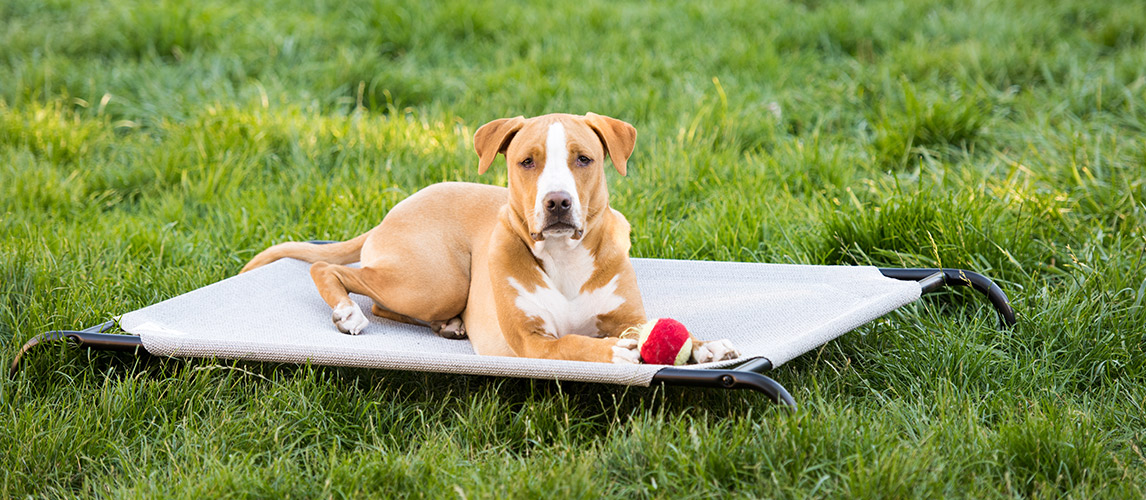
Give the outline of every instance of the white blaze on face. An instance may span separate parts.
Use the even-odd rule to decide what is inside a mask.
[[[572,200],[572,206],[570,210],[570,218],[576,228],[581,228],[581,210],[575,178],[569,167],[569,155],[564,126],[559,122],[554,122],[549,128],[546,143],[546,162],[537,182],[537,192],[534,210],[535,226],[539,232],[544,230],[546,211],[543,203],[545,196],[550,193],[563,191],[569,194]]]

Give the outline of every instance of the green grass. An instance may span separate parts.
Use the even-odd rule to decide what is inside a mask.
[[[34,355],[17,378],[0,382],[0,496],[233,497],[830,497],[1143,497],[1146,486],[1146,8],[1141,2],[954,1],[638,3],[587,1],[533,7],[514,2],[300,2],[14,0],[0,3],[0,357],[8,361],[24,341],[45,330],[80,328],[230,276],[261,248],[287,239],[344,239],[372,227],[393,204],[426,184],[448,180],[504,183],[502,167],[479,178],[470,141],[476,126],[503,116],[592,111],[628,120],[640,134],[627,179],[609,173],[612,201],[632,222],[635,256],[796,263],[966,267],[994,277],[1010,295],[1022,325],[1000,333],[988,303],[962,290],[924,299],[781,367],[773,373],[804,406],[789,414],[759,395],[673,388],[633,388],[426,374],[204,361],[136,361],[127,356],[55,346]]]

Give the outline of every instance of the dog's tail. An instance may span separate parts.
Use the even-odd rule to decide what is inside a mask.
[[[369,233],[365,233],[355,238],[341,242],[325,244],[319,244],[300,242],[288,242],[275,245],[259,253],[241,269],[240,274],[284,258],[293,258],[312,263],[321,261],[333,264],[350,264],[359,260],[361,250]]]

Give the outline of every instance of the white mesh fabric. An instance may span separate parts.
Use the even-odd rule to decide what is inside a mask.
[[[427,329],[370,316],[371,324],[358,336],[343,335],[331,324],[329,307],[321,300],[308,272],[309,263],[286,259],[126,314],[119,321],[127,332],[140,335],[146,351],[159,356],[206,357],[422,371],[646,385],[663,365],[623,365],[475,355],[468,341],[442,339]],[[921,296],[918,283],[884,278],[875,267],[789,265],[645,259],[633,259],[648,317],[675,317],[702,340],[729,338],[742,353],[742,359],[764,356],[777,366]],[[365,312],[371,310],[369,298],[352,295]],[[702,368],[725,366],[727,362],[692,366]]]

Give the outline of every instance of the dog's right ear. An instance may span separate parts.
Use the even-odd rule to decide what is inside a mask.
[[[523,126],[526,120],[521,116],[511,118],[505,118],[492,121],[480,127],[474,135],[474,147],[479,157],[479,175],[484,173],[491,165],[498,153],[505,153],[511,140]]]

